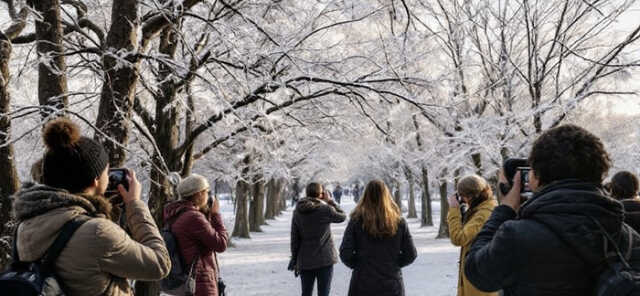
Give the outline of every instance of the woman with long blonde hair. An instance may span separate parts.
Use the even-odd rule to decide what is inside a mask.
[[[340,250],[340,257],[344,264],[353,270],[348,295],[352,296],[367,295],[390,296],[405,296],[401,268],[410,264],[415,260],[417,253],[406,221],[402,218],[400,209],[394,202],[386,185],[381,180],[375,180],[368,183],[362,197],[350,216],[350,220],[344,234]]]

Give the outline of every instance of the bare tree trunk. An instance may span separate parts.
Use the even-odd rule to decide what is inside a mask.
[[[138,0],[114,0],[112,5],[111,26],[107,35],[105,47],[110,53],[103,55],[104,82],[102,88],[98,114],[96,122],[97,127],[116,142],[104,138],[96,133],[96,138],[103,144],[109,155],[111,167],[120,167],[125,163],[126,152],[120,145],[127,146],[129,135],[129,125],[138,75],[139,62],[135,52],[137,48],[137,33],[139,24],[138,17]],[[123,67],[120,58],[129,61],[129,65]],[[123,52],[127,53],[127,56],[117,56]]]
[[[440,224],[438,232],[437,239],[444,238],[449,238],[449,231],[447,219],[448,209],[448,202],[447,198],[448,192],[448,183],[444,180],[440,180],[440,201],[441,205],[440,220]]]
[[[406,168],[405,171],[407,178],[409,186],[409,198],[408,213],[407,218],[417,218],[417,214],[415,202],[415,191],[414,184],[415,186],[415,181],[413,177],[413,174],[409,168]]]
[[[262,232],[261,225],[265,224],[264,223],[264,200],[265,196],[264,192],[265,186],[261,174],[257,174],[254,179],[252,194],[253,196],[250,203],[249,213],[250,213],[249,219],[250,231],[253,232]]]
[[[275,219],[276,215],[276,209],[278,205],[278,198],[279,196],[277,180],[272,178],[267,184],[267,197],[266,206],[265,219]]]
[[[250,238],[249,218],[248,205],[248,200],[251,193],[251,185],[244,180],[249,180],[250,165],[252,161],[250,153],[244,157],[243,161],[244,169],[243,167],[241,177],[236,186],[236,215],[232,237]]]
[[[26,10],[22,10],[20,15],[20,19],[15,19],[13,25],[5,32],[0,31],[0,143],[3,147],[0,148],[0,238],[9,237],[13,235],[6,229],[11,218],[11,208],[12,203],[10,197],[13,194],[19,189],[20,181],[16,170],[13,145],[8,143],[11,138],[11,120],[9,116],[11,98],[8,83],[10,78],[9,71],[9,62],[12,50],[11,39],[19,34],[25,27]],[[0,271],[3,271],[10,260],[11,248],[7,246],[0,245]]]
[[[246,238],[250,238],[249,229],[248,213],[247,208],[247,200],[249,195],[250,189],[250,184],[249,184],[243,180],[239,180],[237,185],[236,194],[237,205],[236,208],[236,215],[234,227],[232,235],[234,237]]]
[[[427,168],[423,166],[422,169],[422,186],[423,184],[422,193],[421,218],[421,227],[428,226],[433,226],[432,204],[430,203],[432,202],[430,193],[428,172]]]
[[[397,205],[401,211],[402,213],[404,210],[404,208],[402,202],[401,190],[400,186],[401,186],[399,181],[395,178],[394,178],[392,182],[394,189],[393,194],[394,200]]]
[[[38,54],[41,59],[38,68],[38,98],[41,106],[47,106],[61,110],[68,106],[67,88],[66,67],[62,42],[63,34],[61,25],[60,6],[60,0],[29,0],[28,2],[31,7],[41,15],[36,18],[36,30],[37,50]],[[43,117],[47,117],[53,110],[43,110],[41,113]]]

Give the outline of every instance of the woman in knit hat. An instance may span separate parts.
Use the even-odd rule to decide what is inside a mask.
[[[180,199],[167,205],[164,210],[164,223],[169,226],[178,243],[185,266],[191,266],[191,262],[195,262],[196,296],[218,296],[217,280],[219,275],[216,254],[226,250],[228,239],[228,235],[219,212],[219,202],[217,198],[209,199],[209,193],[210,187],[208,181],[202,176],[193,174],[179,182],[177,189]]]
[[[104,196],[108,183],[108,155],[100,144],[90,138],[81,136],[79,127],[69,120],[63,118],[51,121],[44,127],[43,138],[47,148],[42,160],[40,180],[42,184],[27,184],[15,195],[13,208],[19,223],[16,241],[18,260],[28,262],[37,261],[45,254],[63,228],[71,222],[84,222],[73,234],[55,262],[56,275],[66,288],[65,295],[134,295],[126,279],[158,280],[166,276],[170,268],[170,260],[163,241],[146,204],[140,200],[141,187],[132,170],[128,172],[128,191],[120,185],[119,192],[124,201],[131,237],[110,219],[111,205]]]

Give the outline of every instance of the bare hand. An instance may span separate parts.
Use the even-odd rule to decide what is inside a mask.
[[[216,198],[214,197],[212,205],[210,210],[212,214],[219,213],[220,207],[218,198]]]
[[[509,206],[517,212],[519,210],[521,203],[521,180],[520,176],[521,174],[519,170],[515,175],[513,181],[513,185],[510,191],[505,195],[501,197],[500,203]]]
[[[141,190],[141,186],[136,177],[134,172],[128,168],[126,178],[128,182],[129,186],[128,185],[129,191],[125,190],[124,185],[118,185],[118,190],[123,199],[125,204],[135,200],[140,200]]]
[[[454,195],[449,196],[448,199],[449,208],[459,208],[460,206],[460,205],[456,198],[456,194],[452,194]]]

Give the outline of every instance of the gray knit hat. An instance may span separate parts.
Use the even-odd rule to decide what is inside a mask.
[[[177,188],[178,193],[182,198],[189,197],[197,193],[210,188],[209,184],[206,178],[200,175],[196,174],[192,174],[180,182]]]

